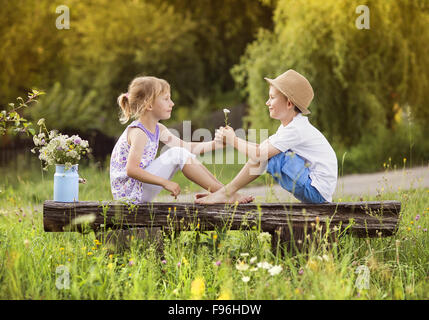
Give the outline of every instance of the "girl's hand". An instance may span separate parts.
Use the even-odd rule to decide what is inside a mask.
[[[168,181],[164,184],[163,188],[172,193],[170,194],[176,198],[174,199],[177,199],[177,195],[179,195],[181,191],[179,184],[176,183],[172,181]]]
[[[215,139],[214,139],[216,147],[223,147],[225,145],[225,141],[223,133],[223,131],[222,131],[224,127],[220,127],[220,128],[216,130],[215,135]]]

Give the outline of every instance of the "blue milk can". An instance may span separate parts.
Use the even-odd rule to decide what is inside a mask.
[[[73,165],[70,169],[66,170],[65,165],[57,164],[56,167],[56,172],[54,176],[54,201],[63,202],[78,202],[79,185],[78,164]]]

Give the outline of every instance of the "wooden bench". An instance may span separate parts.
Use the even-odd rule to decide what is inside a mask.
[[[93,230],[98,231],[110,229],[114,230],[147,229],[159,229],[181,231],[240,230],[251,230],[257,228],[262,231],[271,233],[273,245],[279,243],[302,244],[306,236],[318,230],[322,233],[338,234],[342,232],[351,234],[357,237],[386,237],[395,234],[398,225],[401,203],[397,201],[339,203],[319,204],[287,203],[255,203],[235,205],[218,204],[214,205],[200,205],[193,203],[163,203],[157,202],[134,205],[117,202],[99,202],[83,201],[72,203],[61,203],[48,200],[44,202],[43,209],[44,230],[48,232],[81,231],[82,223],[86,221],[88,226]]]

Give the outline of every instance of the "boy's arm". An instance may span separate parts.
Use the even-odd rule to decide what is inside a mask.
[[[261,144],[258,144],[246,141],[236,136],[234,130],[230,127],[222,127],[219,131],[218,137],[226,137],[226,143],[232,146],[240,152],[246,154],[247,157],[256,162],[263,162],[267,160],[281,152],[281,151],[276,148],[270,144],[268,139],[264,140]]]
[[[159,123],[160,129],[160,141],[164,143],[170,147],[181,147],[186,149],[192,153],[197,155],[212,151],[216,149],[223,148],[223,144],[217,144],[214,140],[205,142],[188,142],[184,141],[177,137],[173,134],[163,125]]]
[[[131,145],[127,161],[126,170],[126,174],[130,177],[137,180],[150,184],[158,185],[171,192],[171,195],[176,197],[180,192],[180,186],[176,183],[158,176],[152,174],[141,168],[140,167],[141,158],[148,140],[147,136],[142,130],[138,129],[139,130],[130,130],[129,135],[130,145]]]

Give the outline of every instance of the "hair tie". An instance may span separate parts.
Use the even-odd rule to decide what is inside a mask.
[[[125,96],[128,100],[129,96],[129,93],[127,93],[129,92],[125,93]]]

